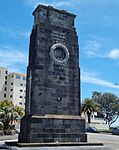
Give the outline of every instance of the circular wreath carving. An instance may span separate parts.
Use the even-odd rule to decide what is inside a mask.
[[[69,52],[67,48],[65,48],[67,47],[63,45],[58,43],[59,44],[55,44],[51,47],[50,52],[50,57],[55,64],[60,65],[64,64],[68,61],[69,57]]]

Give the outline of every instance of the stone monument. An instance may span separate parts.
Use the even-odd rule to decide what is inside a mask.
[[[25,116],[22,118],[20,132],[18,142],[21,143],[48,143],[79,142],[87,142],[87,136],[85,133],[85,120],[80,117],[80,80],[79,57],[79,53],[78,38],[74,24],[75,15],[68,12],[64,10],[59,10],[54,8],[50,6],[39,5],[33,12],[34,18],[34,23],[32,31],[30,38],[29,61],[27,72],[26,98],[25,112]]]

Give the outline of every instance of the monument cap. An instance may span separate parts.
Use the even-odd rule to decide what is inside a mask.
[[[63,14],[74,17],[75,19],[76,17],[77,16],[73,14],[68,12],[67,11],[62,9],[62,10],[57,9],[52,6],[47,6],[40,4],[39,4],[33,12],[32,14],[35,15],[35,13],[40,11],[42,9],[51,10],[55,12]]]

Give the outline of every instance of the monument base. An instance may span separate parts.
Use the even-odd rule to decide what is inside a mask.
[[[81,142],[69,143],[71,142],[67,143],[26,143],[10,142],[5,142],[5,146],[4,144],[2,148],[4,149],[5,148],[12,150],[31,150],[29,149],[34,150],[57,150],[55,149],[60,150],[113,150],[111,149],[115,150],[111,147],[105,146],[104,147],[102,143],[91,143]]]
[[[79,116],[65,115],[52,115],[38,116],[32,115],[34,116],[27,116],[23,117],[21,121],[21,125],[20,132],[18,140],[19,143],[54,143],[71,142],[87,142],[87,136],[85,133],[85,120],[83,119]]]
[[[80,142],[69,142],[65,143],[67,142],[63,143],[26,143],[12,142],[14,141],[10,142],[6,141],[8,142],[5,142],[5,144],[10,146],[25,147],[62,147],[67,146],[65,147],[72,146],[103,146],[103,143],[94,143]]]

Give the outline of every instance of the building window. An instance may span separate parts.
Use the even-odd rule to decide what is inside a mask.
[[[21,84],[20,82],[20,86],[23,86],[22,82]]]
[[[7,83],[7,81],[5,81],[5,86]]]
[[[22,88],[21,90],[20,88],[20,92],[23,92]]]
[[[4,72],[7,74],[8,74],[8,71]]]
[[[19,102],[20,105],[22,105],[22,102]]]
[[[12,75],[11,77],[13,78],[15,76]]]
[[[4,94],[4,97],[6,97],[6,94]]]
[[[7,76],[5,76],[5,79],[7,79]]]
[[[19,98],[22,98],[22,96],[19,96]]]
[[[5,91],[8,89],[5,87],[4,90]]]
[[[10,98],[12,98],[12,95],[10,95]]]
[[[16,79],[20,79],[20,76],[18,75],[16,75]]]
[[[26,80],[26,77],[23,77],[23,80]]]
[[[10,90],[13,91],[13,89]]]
[[[10,84],[13,85],[13,82]]]

